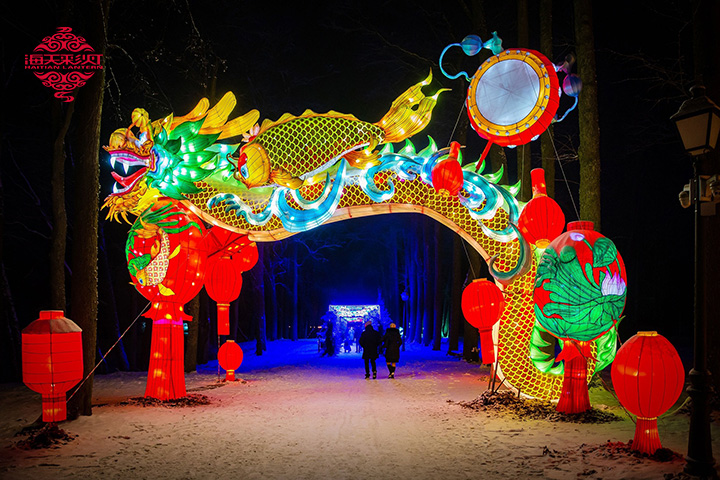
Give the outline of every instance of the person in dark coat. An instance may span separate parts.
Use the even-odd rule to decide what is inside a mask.
[[[400,357],[400,348],[402,343],[402,339],[399,331],[394,323],[391,323],[383,336],[383,341],[382,348],[384,349],[387,366],[389,373],[388,378],[394,378],[394,374],[396,369],[396,365]]]
[[[379,357],[378,352],[382,339],[379,333],[373,328],[371,320],[365,323],[365,329],[361,335],[359,341],[360,346],[363,348],[363,353],[362,357],[364,361],[365,371],[365,377],[367,380],[370,376],[369,364],[373,365],[372,366],[373,379],[376,379],[377,375],[376,359]]]

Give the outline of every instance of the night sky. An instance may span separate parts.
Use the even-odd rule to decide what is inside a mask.
[[[433,71],[432,89],[444,87],[454,90],[442,96],[429,127],[412,140],[422,149],[430,134],[440,146],[448,145],[458,115],[463,115],[463,100],[467,85],[462,79],[447,80],[436,65],[443,48],[474,32],[485,39],[496,30],[506,48],[517,46],[515,2],[486,2],[485,31],[475,30],[460,2],[389,1],[385,2],[308,1],[268,8],[264,2],[114,2],[110,12],[107,88],[103,109],[102,142],[117,128],[127,126],[132,108],[143,106],[154,119],[172,112],[185,115],[207,91],[208,73],[218,64],[216,96],[232,89],[239,101],[235,116],[257,107],[262,118],[276,119],[284,113],[341,111],[372,122],[379,119],[398,95]],[[627,1],[619,8],[611,2],[595,2],[595,31],[600,112],[602,170],[602,233],[615,242],[628,268],[628,304],[620,333],[624,340],[639,330],[656,329],[683,348],[688,346],[692,313],[692,212],[681,208],[676,198],[692,171],[670,117],[679,107],[691,78],[689,7],[685,1]],[[54,2],[27,2],[2,12],[3,100],[1,174],[4,198],[3,254],[22,327],[34,319],[48,301],[47,262],[50,229],[49,164],[51,149],[48,112],[51,93],[28,71],[23,70],[24,56],[58,26],[67,25],[83,36],[78,9],[65,18]],[[382,236],[420,221],[414,214],[373,223],[366,218],[320,228],[330,244],[336,236],[360,237],[371,228],[377,237],[363,249],[327,249],[317,284],[334,287],[339,299],[376,297],[373,279],[384,257]],[[572,2],[556,0],[554,7],[554,48],[550,59],[557,63],[573,50]],[[567,187],[557,167],[556,196],[569,221],[577,220],[569,194],[577,200],[578,164],[571,162],[564,165]],[[128,226],[103,223],[116,269],[125,269],[121,254]],[[563,154],[578,146],[576,112],[554,129]],[[465,158],[477,159],[486,143],[470,131]],[[477,57],[456,59],[470,73],[489,55],[486,50]],[[538,11],[531,10],[531,47],[539,48]],[[106,197],[112,185],[108,166],[101,164],[101,198]],[[509,151],[510,181],[515,182],[514,152]],[[540,167],[539,144],[533,147],[533,167]]]

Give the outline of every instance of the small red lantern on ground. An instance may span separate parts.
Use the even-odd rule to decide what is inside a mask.
[[[444,196],[448,196],[453,197],[457,196],[463,185],[463,172],[458,159],[460,147],[459,143],[455,142],[451,142],[449,157],[437,164],[431,173],[433,186],[437,192]]]
[[[58,422],[67,419],[66,400],[66,392],[83,379],[83,357],[81,329],[71,320],[64,317],[64,312],[60,310],[40,311],[40,317],[25,328],[22,332],[22,360],[23,382],[32,390],[42,395],[43,422]]]
[[[217,302],[217,325],[218,335],[229,335],[229,304],[239,296],[242,286],[242,259],[239,254],[232,256],[228,253],[221,253],[209,259],[206,271],[205,283],[205,287],[208,294],[213,300]]]
[[[492,328],[499,320],[505,306],[504,298],[501,290],[491,281],[484,279],[479,279],[474,281],[463,290],[461,305],[463,313],[468,322],[479,330],[483,363],[491,363],[495,362],[494,344],[492,336]]]
[[[684,368],[677,352],[668,340],[655,332],[639,332],[624,343],[617,353],[611,369],[612,382],[619,400],[625,408],[637,417],[635,435],[632,444],[632,449],[652,455],[662,446],[659,437],[657,426],[657,417],[667,411],[679,397],[684,384]]]
[[[227,340],[220,348],[218,352],[218,361],[220,365],[226,372],[226,381],[235,381],[235,370],[242,364],[243,358],[243,352],[240,346],[232,340]]]
[[[558,204],[546,194],[545,173],[543,169],[533,169],[531,172],[533,197],[524,207],[518,221],[518,227],[527,241],[541,249],[545,248],[557,237],[562,233],[565,223],[564,213]]]

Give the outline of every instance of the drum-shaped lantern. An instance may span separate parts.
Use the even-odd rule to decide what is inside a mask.
[[[64,316],[64,312],[60,310],[40,311],[40,317],[22,330],[22,362],[23,382],[32,390],[42,395],[43,422],[57,422],[65,420],[67,416],[66,401],[66,392],[83,379],[83,357],[81,329],[78,325]]]

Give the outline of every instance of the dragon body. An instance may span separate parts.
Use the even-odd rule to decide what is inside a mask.
[[[420,90],[427,80],[406,91],[393,104],[387,116],[375,124],[360,121],[351,116],[333,113],[322,115],[307,113],[298,117],[284,117],[259,128],[251,126],[257,117],[255,110],[227,123],[235,99],[229,94],[212,110],[205,100],[180,121],[172,116],[152,122],[140,111],[131,129],[115,131],[107,148],[113,162],[139,169],[114,175],[119,187],[105,201],[109,217],[126,219],[129,214],[141,216],[160,198],[174,199],[214,227],[249,236],[250,241],[273,241],[328,223],[361,216],[408,212],[427,214],[460,235],[488,261],[493,275],[503,286],[507,305],[496,330],[500,371],[511,385],[531,396],[550,399],[559,397],[562,385],[562,365],[554,365],[547,352],[552,340],[535,330],[533,290],[538,260],[515,226],[522,206],[514,197],[520,187],[496,185],[500,172],[483,176],[476,173],[476,164],[470,164],[463,170],[463,189],[458,197],[439,195],[432,186],[431,171],[439,161],[448,156],[448,148],[438,149],[433,141],[419,152],[409,140],[397,152],[392,144],[422,129],[428,122],[438,94],[425,98]],[[246,144],[230,144],[232,136],[244,133]],[[595,356],[602,341],[609,343],[604,336],[590,345]],[[538,368],[531,357],[533,339],[536,359],[544,368]],[[591,375],[596,362],[591,359],[588,369]],[[301,133],[315,140],[300,141]],[[379,152],[374,146],[386,143]]]

